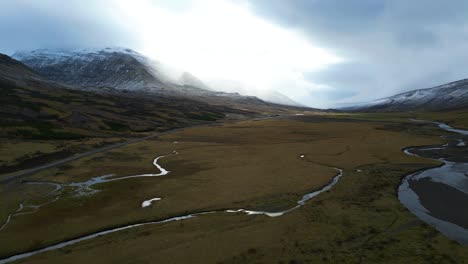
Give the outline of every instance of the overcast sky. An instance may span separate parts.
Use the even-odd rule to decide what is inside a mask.
[[[363,0],[359,1],[325,0],[143,0],[130,1],[122,0],[71,0],[67,1],[51,0],[0,0],[0,52],[12,55],[15,51],[42,48],[77,48],[117,46],[132,48],[157,60],[188,71],[208,82],[233,84],[261,91],[277,90],[297,101],[310,106],[331,107],[348,103],[367,101],[414,89],[424,88],[468,77],[468,1],[392,0]]]

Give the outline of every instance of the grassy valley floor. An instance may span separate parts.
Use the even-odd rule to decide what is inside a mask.
[[[332,189],[310,200],[305,206],[279,217],[225,213],[205,215],[186,220],[129,229],[21,260],[17,263],[311,263],[464,263],[468,261],[468,248],[451,241],[407,211],[398,201],[396,190],[402,177],[412,171],[438,165],[435,161],[405,155],[400,149],[409,146],[443,143],[439,136],[444,133],[431,125],[406,123],[400,116],[361,116],[329,115],[325,117],[306,116],[284,119],[240,122],[235,124],[190,128],[154,139],[126,146],[107,153],[98,154],[29,176],[30,180],[62,182],[81,182],[97,176],[112,174],[120,176],[159,172],[152,164],[154,158],[165,155],[158,163],[171,173],[162,177],[135,178],[96,185],[100,192],[78,197],[72,188],[66,188],[59,194],[46,195],[53,186],[24,184],[15,182],[0,186],[0,218],[2,222],[21,204],[38,204],[60,198],[32,213],[13,217],[11,221],[0,233],[0,257],[31,250],[112,227],[210,210],[239,209],[278,211],[293,207],[302,195],[326,185],[336,174],[335,168],[342,168],[345,174]],[[156,197],[163,198],[149,207],[141,208],[141,202]],[[171,155],[175,149],[178,155]]]

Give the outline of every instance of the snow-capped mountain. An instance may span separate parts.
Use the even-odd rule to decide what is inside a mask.
[[[172,68],[150,59],[139,53],[129,49],[119,48],[107,48],[103,49],[65,50],[55,50],[43,49],[26,52],[17,52],[12,56],[32,69],[45,79],[53,81],[59,84],[64,84],[73,89],[90,90],[96,91],[113,89],[136,93],[146,93],[158,96],[185,98],[211,104],[224,105],[231,105],[243,104],[263,106],[269,104],[253,96],[242,96],[236,93],[219,92],[209,88],[198,78],[187,72]]]
[[[112,88],[121,90],[142,91],[174,96],[201,97],[213,96],[226,98],[231,97],[238,100],[244,97],[251,101],[256,97],[272,103],[294,106],[300,105],[279,92],[271,91],[259,94],[251,91],[227,90],[221,88],[225,85],[207,85],[197,77],[188,72],[174,68],[149,58],[133,50],[124,48],[105,48],[103,49],[59,50],[42,49],[26,52],[16,52],[12,57],[22,62],[46,78],[54,81],[83,89]]]
[[[133,50],[121,48],[104,48],[106,49],[62,50],[54,50],[42,49],[29,52],[18,52],[13,54],[13,58],[17,59],[33,69],[43,76],[54,81],[84,88],[95,87],[109,87],[118,89],[135,90],[146,89],[155,91],[165,88],[169,85],[178,85],[203,86],[202,82],[188,73],[171,69],[156,61],[152,60]]]
[[[158,96],[145,92],[133,92],[114,89],[83,89],[68,85],[64,86],[57,82],[48,80],[24,64],[4,54],[0,54],[0,114],[3,128],[0,132],[2,138],[50,139],[56,137],[63,140],[87,137],[94,135],[101,137],[116,135],[121,136],[140,132],[159,131],[217,120],[224,118],[235,119],[262,116],[266,113],[282,113],[287,109],[265,103],[257,98],[211,92],[205,97]],[[43,127],[54,127],[53,134],[49,130],[36,129],[38,123]],[[181,86],[181,89],[191,90],[190,86]],[[21,133],[25,129],[31,132]]]
[[[421,89],[403,93],[371,102],[344,108],[346,110],[369,111],[400,111],[423,110],[434,110],[432,111],[466,108],[468,107],[468,79],[461,80],[438,86],[431,88]]]

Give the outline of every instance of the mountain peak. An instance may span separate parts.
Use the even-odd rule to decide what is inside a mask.
[[[46,48],[42,48],[33,50],[21,51],[16,52],[11,56],[15,57],[23,55],[38,54],[42,54],[62,56],[67,56],[75,54],[84,53],[117,53],[136,54],[141,55],[141,54],[129,48],[121,47],[104,47],[102,48]]]
[[[136,58],[143,58],[143,55],[131,49],[119,47],[107,47],[105,48],[94,48],[72,49],[39,49],[28,51],[22,51],[16,52],[11,56],[14,58],[21,61],[26,61],[32,58],[40,58],[48,63],[57,63],[74,58],[76,59],[87,60],[93,59],[109,55],[115,53],[120,54],[124,54],[132,56]]]
[[[164,84],[155,74],[157,71],[149,67],[145,64],[148,59],[139,53],[127,48],[112,48],[111,47],[98,49],[40,49],[27,52],[17,52],[12,56],[35,70],[48,79],[66,84],[85,88],[96,87],[107,87],[131,90],[149,88],[159,88]]]

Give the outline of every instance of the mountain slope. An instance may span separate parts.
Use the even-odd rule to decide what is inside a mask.
[[[226,104],[230,105],[234,102],[239,103],[256,103],[265,106],[265,102],[247,94],[252,94],[272,103],[293,106],[300,106],[285,96],[276,92],[269,92],[264,94],[246,93],[241,97],[235,90],[223,92],[219,91],[218,86],[210,87],[195,76],[187,72],[172,68],[150,59],[133,50],[121,48],[106,48],[93,50],[51,50],[43,49],[26,52],[17,52],[12,56],[27,65],[48,79],[82,89],[96,89],[111,88],[120,90],[139,91],[161,95],[188,98],[214,104]]]
[[[151,87],[154,88],[161,88],[164,84],[162,80],[158,79],[155,69],[151,69],[141,62],[144,58],[138,54],[130,50],[105,49],[99,50],[61,51],[41,49],[29,52],[17,52],[12,57],[19,60],[33,69],[46,78],[50,80],[84,88],[95,87],[110,87],[118,89],[139,89]]]
[[[110,144],[133,137],[141,137],[158,132],[194,125],[210,123],[225,119],[243,119],[285,113],[289,110],[260,101],[256,98],[230,96],[225,100],[226,104],[213,104],[185,97],[166,96],[162,94],[156,96],[152,93],[141,91],[137,92],[112,88],[84,90],[50,81],[22,63],[0,53],[0,144],[6,153],[12,150],[8,158],[0,160],[0,174],[22,170],[88,150],[100,147],[104,144]],[[180,86],[189,90],[190,86]],[[16,151],[21,143],[21,151]],[[227,95],[223,93],[219,97]]]
[[[13,57],[30,67],[48,79],[75,87],[87,89],[94,88],[112,88],[121,90],[144,91],[160,94],[182,96],[190,92],[193,95],[206,95],[213,92],[198,78],[187,72],[172,68],[150,59],[130,49],[118,48],[106,48],[104,49],[62,50],[55,50],[41,49],[28,52],[16,52]]]
[[[293,100],[287,96],[277,91],[268,91],[264,93],[260,94],[262,95],[257,95],[261,98],[262,98],[267,101],[270,102],[283,105],[290,106],[294,106],[301,107],[302,105],[297,102]]]
[[[289,97],[275,90],[261,90],[246,86],[239,82],[231,80],[227,80],[212,80],[208,83],[210,87],[216,87],[218,90],[229,93],[237,93],[241,95],[250,95],[255,96],[263,100],[271,103],[283,105],[285,106],[302,107],[302,105],[289,98]]]
[[[429,111],[454,110],[459,109],[464,109],[468,108],[468,79],[464,79],[458,81],[430,88],[416,90],[377,100],[373,102],[367,103],[345,108],[343,110],[366,111],[410,111],[414,110]]]
[[[8,56],[3,54],[0,54],[0,76],[2,76],[5,78],[14,78],[19,79],[23,78],[36,79],[40,79],[40,77],[36,72],[17,60],[15,60]]]
[[[87,91],[72,89],[53,82],[49,82],[21,63],[1,54],[0,59],[0,125],[2,129],[0,133],[0,138],[56,139],[61,138],[103,137],[153,131],[162,131],[172,128],[222,119],[226,114],[244,116],[256,116],[255,111],[241,110],[225,106],[213,105],[195,100],[184,98],[148,96],[144,94],[113,90]]]

